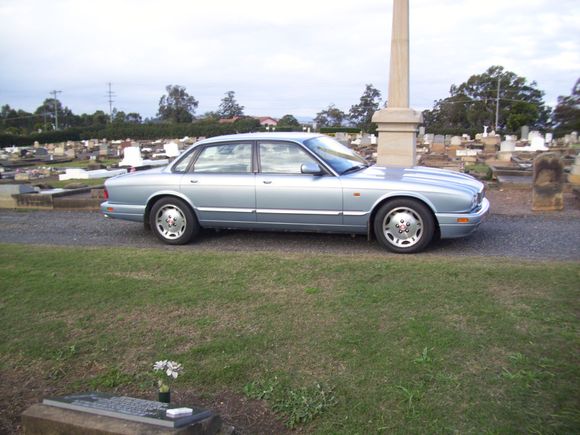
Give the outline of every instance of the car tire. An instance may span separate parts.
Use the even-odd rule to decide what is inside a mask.
[[[381,245],[393,252],[406,254],[419,252],[427,246],[433,237],[435,230],[434,218],[429,209],[422,203],[413,199],[395,199],[384,204],[378,211],[374,220],[374,231],[377,238]]]
[[[163,198],[156,202],[153,206],[150,213],[149,223],[151,228],[155,234],[162,242],[172,245],[181,245],[189,243],[199,232],[200,228],[199,224],[194,214],[189,206],[183,201],[177,198]]]

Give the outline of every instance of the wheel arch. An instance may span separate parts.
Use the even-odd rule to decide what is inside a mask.
[[[175,198],[184,201],[191,211],[199,223],[199,218],[197,214],[196,210],[194,206],[191,202],[185,195],[175,192],[157,192],[148,199],[144,214],[144,225],[146,229],[150,230],[150,213],[155,203],[162,199],[167,198]]]
[[[374,222],[376,215],[381,207],[385,204],[392,201],[400,199],[414,200],[424,205],[428,209],[432,216],[434,224],[435,230],[433,237],[433,239],[438,239],[440,236],[440,230],[439,223],[436,217],[434,205],[426,198],[422,196],[408,193],[394,193],[381,197],[372,207],[367,225],[368,231],[368,239],[370,240],[376,238],[374,231]]]

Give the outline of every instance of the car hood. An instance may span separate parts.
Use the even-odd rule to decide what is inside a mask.
[[[417,166],[410,168],[387,167],[379,166],[372,166],[361,171],[352,174],[353,178],[395,181],[409,183],[413,183],[444,186],[448,187],[455,186],[468,187],[472,190],[479,192],[483,189],[483,184],[470,175],[465,174],[442,169]]]

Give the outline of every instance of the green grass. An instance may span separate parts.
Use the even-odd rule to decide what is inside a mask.
[[[461,258],[291,255],[275,253],[201,253],[188,250],[50,247],[0,245],[0,362],[0,379],[22,379],[22,389],[68,392],[92,390],[128,391],[150,397],[154,387],[149,377],[154,360],[172,359],[184,364],[184,375],[177,379],[173,390],[201,392],[210,395],[225,391],[265,400],[287,425],[315,433],[578,433],[580,429],[580,386],[578,317],[580,296],[580,266],[576,263],[536,262]]]
[[[74,161],[60,163],[50,164],[50,167],[59,168],[82,168],[86,169],[91,162],[90,160],[72,160]],[[120,159],[102,159],[95,163],[106,165],[112,165],[120,162]]]
[[[51,179],[49,180],[40,180],[42,183],[50,185],[53,188],[68,188],[72,186],[76,187],[81,185],[93,187],[94,186],[99,186],[103,185],[107,178],[101,178],[97,179],[82,179],[60,180]]]
[[[481,164],[475,163],[473,164],[466,164],[464,169],[466,173],[471,174],[476,174],[485,179],[491,180],[493,174],[491,169],[488,165],[484,164]]]

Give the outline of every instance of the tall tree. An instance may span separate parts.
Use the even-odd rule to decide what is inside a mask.
[[[159,106],[158,115],[161,120],[176,123],[190,123],[194,118],[195,110],[198,106],[198,101],[187,93],[185,87],[177,85],[167,85],[166,90],[167,94],[162,96],[159,102]]]
[[[549,126],[550,108],[546,106],[543,100],[544,92],[538,89],[535,81],[528,83],[527,79],[509,71],[505,71],[502,66],[493,66],[481,74],[471,76],[467,81],[459,85],[452,85],[450,89],[450,97],[434,102],[434,108],[423,112],[425,125],[431,131],[454,131],[458,132],[471,130],[480,131],[484,124],[503,132],[510,133],[517,132],[524,124],[536,128],[543,129]],[[496,109],[499,85],[499,102],[498,125],[495,127]]]
[[[244,106],[239,105],[236,100],[234,91],[229,91],[225,93],[225,97],[221,101],[218,111],[219,116],[223,119],[227,119],[232,118],[236,116],[244,116]]]
[[[319,127],[338,127],[342,126],[342,123],[346,117],[345,113],[338,109],[334,104],[330,104],[327,108],[317,113],[316,118],[315,116],[314,121]]]
[[[381,95],[380,91],[374,88],[372,84],[366,84],[366,87],[362,95],[358,104],[351,106],[349,113],[349,118],[352,123],[363,131],[368,132],[372,130],[372,115],[379,109],[381,102]]]
[[[126,115],[125,122],[133,124],[141,124],[142,122],[142,118],[140,114],[136,112],[131,112]]]
[[[34,114],[39,115],[37,122],[42,122],[43,128],[47,130],[51,130],[57,127],[56,123],[58,117],[58,128],[61,129],[69,127],[74,123],[74,116],[71,110],[67,107],[63,107],[62,103],[58,99],[50,98],[46,98],[40,107],[39,105]],[[56,106],[56,115],[55,112],[55,104]]]
[[[17,110],[12,108],[7,104],[1,107],[0,112],[0,131],[15,134],[25,134],[30,132],[34,129],[35,121],[39,117],[20,109]]]
[[[300,127],[300,123],[298,121],[294,116],[290,114],[286,114],[279,120],[277,126],[281,128],[296,128]]]
[[[572,90],[571,95],[567,96],[559,96],[557,105],[553,113],[552,117],[554,124],[555,130],[557,134],[565,134],[574,131],[580,131],[580,77],[576,82]]]

